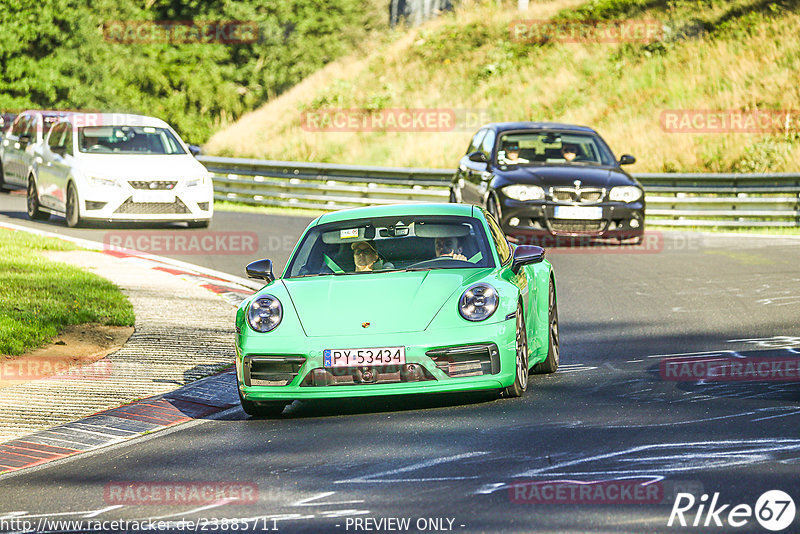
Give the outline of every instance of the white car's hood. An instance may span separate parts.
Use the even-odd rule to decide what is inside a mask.
[[[155,179],[199,178],[207,175],[207,169],[191,155],[105,154],[82,154],[77,158],[80,169],[87,175],[92,176],[123,179]]]

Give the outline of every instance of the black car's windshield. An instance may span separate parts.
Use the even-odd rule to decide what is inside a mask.
[[[532,132],[515,132],[501,135],[498,144],[496,163],[502,165],[577,164],[604,165],[614,165],[614,157],[596,135],[559,132],[530,131]]]
[[[312,228],[307,234],[291,259],[285,277],[376,273],[403,270],[419,270],[482,267],[493,267],[494,263],[486,236],[479,221],[470,217],[438,216],[404,216],[354,220],[327,224]]]
[[[168,155],[185,154],[185,151],[172,133],[165,128],[138,126],[99,126],[79,128],[78,140],[80,152],[89,153],[112,154],[147,154]]]

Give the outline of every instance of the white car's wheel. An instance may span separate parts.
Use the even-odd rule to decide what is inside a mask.
[[[70,227],[77,227],[81,225],[83,221],[80,215],[80,206],[76,188],[71,182],[68,187],[67,198],[66,212],[65,216],[67,225]]]

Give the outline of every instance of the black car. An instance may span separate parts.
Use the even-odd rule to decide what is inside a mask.
[[[642,186],[619,166],[636,162],[634,156],[624,155],[618,160],[598,133],[591,128],[557,123],[515,122],[486,124],[475,134],[452,180],[449,201],[482,205],[493,215],[507,234],[521,242],[548,242],[557,237],[613,238],[640,243],[644,232],[644,192]]]

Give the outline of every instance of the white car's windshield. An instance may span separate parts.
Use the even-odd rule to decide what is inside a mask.
[[[85,153],[112,154],[149,154],[166,155],[187,154],[175,137],[168,129],[155,127],[137,126],[98,126],[79,128],[78,137],[79,151]]]
[[[286,277],[372,273],[403,270],[418,270],[459,268],[492,267],[494,263],[486,236],[478,220],[470,217],[418,216],[405,216],[356,220],[321,225],[313,228],[308,232],[290,262]]]

